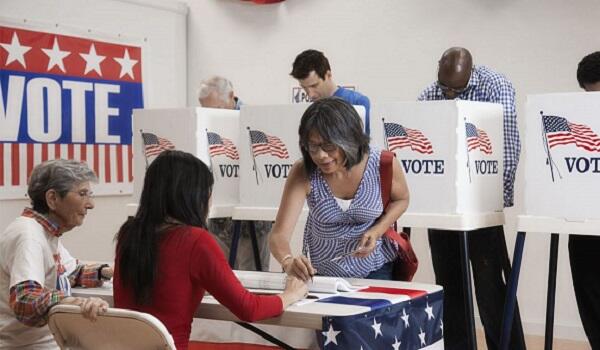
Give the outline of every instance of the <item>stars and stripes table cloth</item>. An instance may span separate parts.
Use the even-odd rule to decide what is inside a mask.
[[[359,290],[337,294],[309,294],[321,297],[317,299],[306,299],[290,306],[278,317],[261,321],[255,324],[275,337],[293,346],[306,349],[316,342],[321,349],[400,349],[415,349],[434,350],[443,349],[443,291],[441,286],[409,282],[356,279],[347,279]],[[216,327],[213,320],[240,321],[212,296],[205,296],[195,315],[194,327],[199,327],[192,330],[192,339],[196,341],[267,344],[261,337],[249,335],[247,331],[239,332],[240,327],[234,324],[229,328],[219,321]],[[75,288],[73,294],[77,296],[99,296],[112,303],[112,289],[79,289]],[[246,271],[235,271],[242,274]]]

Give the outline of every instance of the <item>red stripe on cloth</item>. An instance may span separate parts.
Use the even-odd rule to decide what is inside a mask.
[[[110,184],[111,180],[111,163],[110,144],[109,146],[108,144],[104,146],[104,156],[105,176],[105,182]]]
[[[46,143],[42,144],[42,148],[41,153],[42,162],[44,162],[48,160],[48,144],[44,144]]]
[[[29,143],[26,147],[27,157],[27,179],[28,179],[33,169],[34,165],[34,144]]]
[[[61,158],[61,149],[60,144],[55,144],[54,146],[55,151],[54,158],[57,159]]]
[[[19,171],[20,167],[19,144],[15,143],[14,142],[11,146],[12,150],[11,155],[11,163],[12,169],[11,173],[12,177],[11,183],[14,187],[20,185],[20,175]]]
[[[73,160],[74,158],[74,145],[72,144],[68,144],[67,149],[68,158],[69,160]]]
[[[87,162],[87,145],[85,144],[81,144],[80,147],[80,158],[81,162]]]
[[[116,146],[117,158],[117,182],[122,183],[123,181],[123,162],[122,149],[122,145],[120,144]]]
[[[381,287],[369,287],[365,289],[360,289],[359,292],[364,292],[392,294],[397,295],[406,295],[412,298],[414,298],[422,296],[427,295],[427,292],[422,290],[417,290],[397,288]]]
[[[127,146],[128,150],[128,168],[129,182],[133,182],[133,169],[132,162],[133,158],[132,145],[129,145]]]
[[[93,149],[94,156],[93,169],[96,175],[99,176],[99,146],[98,144],[94,144]]]
[[[0,143],[0,186],[4,186],[4,149],[5,145],[4,143]]]

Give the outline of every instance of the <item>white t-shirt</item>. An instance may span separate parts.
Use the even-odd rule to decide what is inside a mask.
[[[0,349],[19,347],[25,347],[29,349],[58,349],[48,327],[29,327],[17,320],[9,304],[9,293],[12,286],[27,280],[32,280],[49,289],[56,289],[57,281],[57,272],[54,254],[59,253],[63,264],[69,274],[76,267],[76,261],[64,248],[57,237],[47,234],[41,225],[32,218],[20,216],[13,221],[0,236]]]

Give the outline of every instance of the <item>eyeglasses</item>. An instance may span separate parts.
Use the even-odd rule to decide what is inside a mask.
[[[314,144],[309,143],[304,146],[304,147],[309,153],[314,154],[318,153],[320,149],[327,153],[331,153],[337,150],[338,146],[334,143],[330,143]]]
[[[458,95],[465,91],[467,89],[468,85],[462,88],[460,88],[458,89],[449,87],[443,84],[439,81],[438,80],[437,84],[440,89],[444,92],[452,92]]]
[[[69,191],[69,192],[78,194],[82,199],[93,199],[94,197],[94,192],[86,190],[82,190],[80,191]]]

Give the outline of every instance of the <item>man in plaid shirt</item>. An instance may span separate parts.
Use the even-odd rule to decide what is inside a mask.
[[[520,153],[520,140],[517,125],[515,102],[515,92],[510,82],[503,76],[483,66],[473,66],[471,53],[465,48],[452,47],[444,52],[439,62],[438,73],[438,80],[424,90],[417,100],[436,100],[455,99],[499,103],[503,105],[504,124],[504,207],[513,206],[513,196],[515,175]],[[499,349],[500,333],[506,289],[506,285],[502,276],[504,270],[509,269],[509,259],[502,225],[476,230],[468,235],[470,256],[474,275],[475,292],[482,322],[484,326],[488,350]],[[436,282],[444,287],[444,336],[446,349],[465,349],[467,336],[466,319],[460,262],[460,239],[457,232],[429,229],[429,239]],[[510,349],[516,350],[525,349],[523,334],[518,307],[515,311]]]

